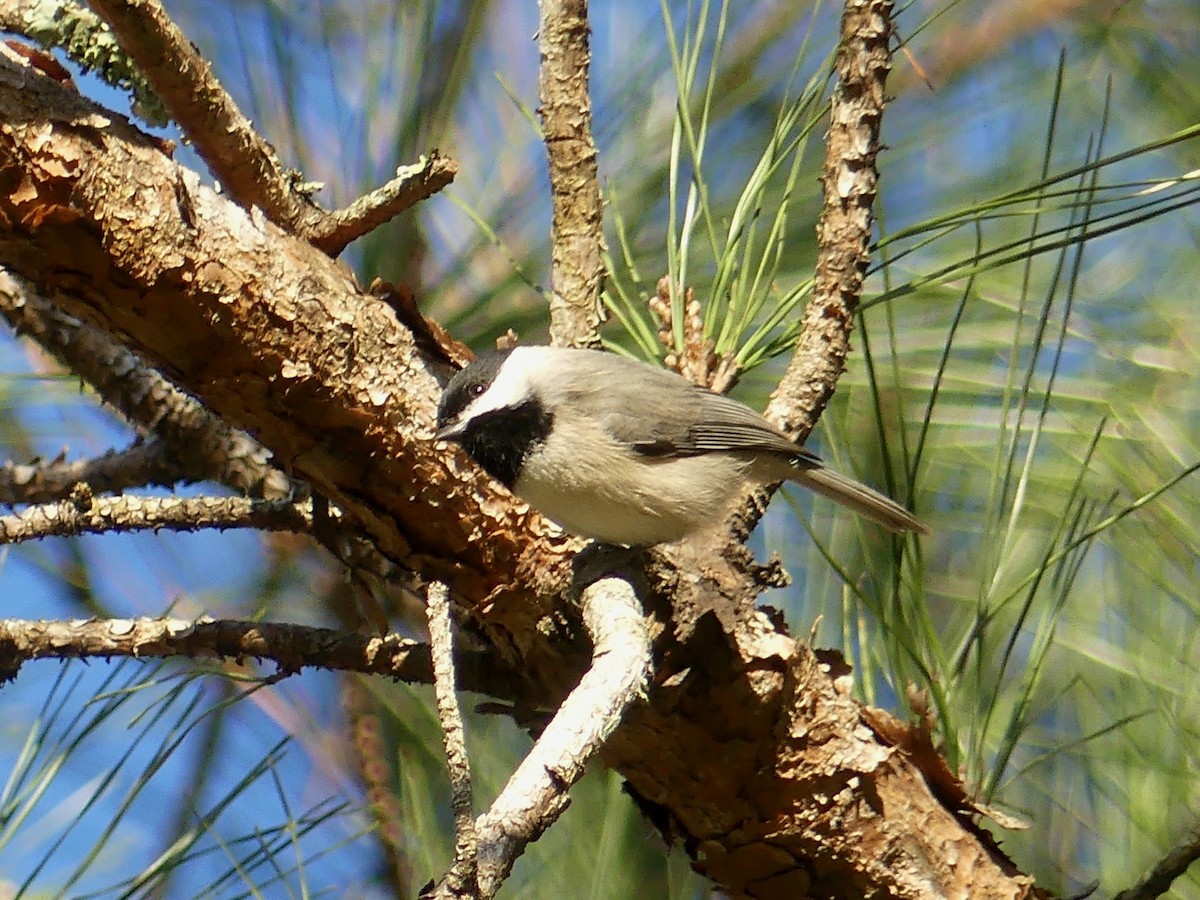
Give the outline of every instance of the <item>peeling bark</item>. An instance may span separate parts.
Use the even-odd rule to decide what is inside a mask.
[[[598,327],[605,317],[601,297],[604,279],[602,209],[596,147],[593,135],[589,79],[590,60],[587,0],[539,0],[539,21],[541,117],[548,160],[552,207],[552,258],[550,312],[550,338],[555,346],[599,347]]]
[[[77,298],[81,304],[68,310],[119,336],[166,374],[272,449],[281,468],[299,474],[351,515],[389,557],[408,568],[446,581],[460,601],[475,608],[501,584],[515,587],[494,601],[515,612],[515,632],[531,650],[538,620],[550,607],[545,599],[570,580],[562,539],[529,539],[548,525],[478,475],[465,458],[430,441],[435,402],[449,366],[423,356],[393,307],[360,289],[349,269],[255,214],[241,210],[171,161],[154,139],[10,57],[0,73],[0,260],[51,295]],[[546,661],[547,675],[563,665],[556,659]],[[536,654],[522,663],[540,667]]]
[[[460,455],[429,440],[435,399],[449,366],[419,348],[402,313],[359,288],[348,269],[257,215],[242,211],[170,161],[158,143],[4,51],[0,61],[0,261],[40,287],[79,299],[70,311],[109,329],[232,423],[253,433],[285,466],[338,504],[395,562],[451,585],[460,616],[475,624],[500,657],[525,674],[528,698],[554,704],[578,679],[589,657],[574,609],[564,598],[577,541],[567,539],[477,473]],[[644,556],[650,631],[658,663],[648,699],[611,738],[603,758],[627,777],[644,807],[688,846],[698,867],[736,895],[760,897],[1024,897],[1036,892],[964,813],[944,807],[911,759],[868,726],[836,666],[823,662],[754,601],[777,574],[756,565],[742,549],[687,546]]]

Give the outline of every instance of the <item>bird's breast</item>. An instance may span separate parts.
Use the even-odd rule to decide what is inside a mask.
[[[731,499],[742,486],[748,461],[729,454],[708,454],[686,457],[647,457],[611,440],[597,427],[587,441],[573,441],[570,446],[556,444],[552,439],[526,457],[513,487],[516,494],[568,531],[606,543],[644,546],[676,540],[723,515]]]

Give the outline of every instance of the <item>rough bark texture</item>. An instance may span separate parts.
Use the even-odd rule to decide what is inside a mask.
[[[552,704],[577,681],[589,657],[574,611],[564,598],[576,542],[557,537],[545,522],[481,477],[460,455],[429,440],[435,399],[446,370],[433,347],[413,337],[430,331],[359,288],[346,268],[206,189],[166,157],[157,143],[6,53],[0,59],[0,261],[38,285],[79,299],[73,311],[113,331],[236,426],[252,432],[289,469],[331,498],[397,563],[450,584],[461,617],[474,624],[501,658],[519,666],[529,698]],[[658,664],[648,700],[611,738],[604,757],[625,775],[649,812],[690,846],[699,867],[736,895],[760,897],[1021,897],[1033,890],[964,814],[946,808],[908,756],[868,727],[834,663],[823,664],[754,601],[779,576],[739,551],[697,547],[653,554],[645,560],[647,605]]]
[[[206,529],[247,528],[269,531],[307,532],[313,527],[308,503],[296,504],[289,501],[271,501],[237,497],[149,497],[126,494],[114,497],[93,495],[89,485],[77,484],[68,499],[27,507],[16,513],[0,516],[0,544],[12,544],[45,537],[148,530],[195,531]]]
[[[306,232],[320,222],[324,212],[298,191],[280,163],[273,148],[265,142],[214,77],[206,59],[169,18],[157,0],[98,0],[90,5],[111,26],[122,48],[137,62],[142,73],[187,134],[206,136],[195,145],[226,190],[243,206],[258,205],[274,221]]]
[[[501,600],[522,621],[517,640],[535,645],[536,621],[551,608],[544,599],[570,578],[566,558],[553,540],[529,540],[545,523],[511,503],[509,496],[487,485],[461,456],[429,441],[439,383],[450,367],[422,355],[392,306],[362,291],[347,268],[200,185],[195,175],[175,165],[153,139],[19,62],[11,61],[0,72],[0,218],[0,260],[54,296],[57,290],[86,304],[70,310],[118,336],[231,422],[238,422],[274,451],[281,468],[313,474],[313,486],[348,511],[391,558],[415,570],[442,577],[468,605],[479,605],[498,584],[527,585]],[[561,670],[561,660],[547,660],[547,675]],[[537,651],[524,662],[539,667]]]
[[[0,314],[20,333],[34,336],[38,344],[86,382],[143,434],[161,437],[138,445],[88,466],[79,463],[30,471],[30,467],[14,467],[13,475],[26,474],[31,481],[20,502],[37,502],[60,498],[79,481],[86,481],[96,494],[155,482],[169,487],[184,477],[197,481],[209,478],[250,496],[277,499],[300,497],[306,489],[269,464],[270,453],[242,431],[234,429],[188,394],[176,388],[117,341],[68,314],[7,272],[0,271]],[[7,491],[0,475],[0,500],[17,492]],[[120,485],[120,478],[133,479],[143,478]]]
[[[21,661],[55,658],[156,658],[179,656],[241,660],[250,658],[272,660],[282,672],[295,673],[310,665],[385,676],[416,683],[432,683],[432,665],[428,646],[393,635],[374,637],[335,630],[292,625],[215,620],[153,619],[139,618],[110,620],[30,621],[0,619],[0,681],[14,677]],[[474,691],[489,688],[498,682],[495,671],[476,664],[476,654],[467,654],[463,684]]]
[[[833,103],[822,174],[823,202],[817,228],[819,252],[814,279],[813,297],[806,307],[800,340],[788,367],[769,403],[766,417],[801,442],[809,434],[833,394],[850,348],[849,340],[867,266],[878,177],[875,161],[884,106],[886,81],[890,66],[890,3],[885,0],[854,0],[845,4],[836,64],[838,79]]]
[[[598,177],[597,152],[591,128],[592,119],[588,78],[590,66],[589,31],[586,0],[540,0],[539,42],[541,47],[540,88],[543,135],[548,155],[552,205],[551,342],[558,346],[599,346],[598,327],[602,320],[601,292],[603,277],[602,206]]]

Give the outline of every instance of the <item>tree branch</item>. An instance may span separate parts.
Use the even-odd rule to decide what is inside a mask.
[[[400,167],[395,178],[341,210],[329,213],[305,234],[312,244],[331,256],[338,256],[349,243],[375,229],[400,213],[433,195],[452,182],[458,171],[458,163],[433,151],[413,165]]]
[[[68,500],[33,506],[10,515],[0,516],[0,545],[54,536],[58,537],[103,532],[129,532],[146,530],[195,531],[208,528],[252,528],[262,530],[307,533],[312,529],[311,502],[270,501],[236,497],[163,498],[128,495],[95,497],[87,485],[79,483]]]
[[[285,673],[295,673],[308,667],[384,676],[412,683],[433,684],[432,663],[429,646],[394,634],[380,637],[352,632],[279,623],[200,619],[194,621],[174,618],[42,621],[0,619],[0,680],[12,680],[22,663],[39,659],[204,657],[243,660],[249,658],[272,660]],[[510,700],[521,695],[520,683],[511,673],[497,667],[488,654],[478,651],[460,651],[458,676],[462,689]]]
[[[49,2],[42,0],[1,0],[0,5],[0,29],[29,37],[47,49],[58,47],[86,72],[94,71],[107,83],[129,92],[134,112],[151,125],[164,126],[170,122],[171,117],[140,71],[118,45],[106,23],[84,5],[68,0]],[[69,74],[64,68],[61,74],[64,79],[69,80]]]
[[[640,604],[631,583],[619,577],[606,577],[587,586],[581,597],[584,623],[593,641],[592,666],[559,709],[493,804],[478,822],[478,880],[481,898],[492,897],[510,872],[513,864],[526,846],[554,822],[567,806],[567,791],[582,775],[587,762],[599,751],[635,701],[644,696],[650,671],[651,647]]]
[[[465,745],[463,724],[457,698],[451,627],[451,615],[448,591],[442,583],[434,582],[427,590],[427,614],[430,631],[436,704],[442,731],[451,788],[451,806],[454,816],[456,840],[453,862],[443,882],[450,897],[476,897],[479,892],[477,881],[477,835],[472,804],[472,792],[470,764]]]
[[[158,0],[96,0],[90,4],[111,28],[121,47],[143,75],[171,117],[180,125],[223,188],[246,210],[256,206],[281,227],[307,239],[331,255],[339,254],[349,243],[452,182],[458,165],[436,153],[346,208],[330,214],[314,201],[297,173],[284,169],[273,147],[262,138],[215,77],[207,61],[168,16]],[[0,10],[0,17],[12,27],[28,26],[29,14],[18,0],[8,0],[8,10]]]
[[[145,442],[139,441],[123,450],[111,450],[96,458],[69,462],[59,459],[23,464],[8,462],[0,466],[0,504],[9,505],[43,503],[61,500],[68,496],[80,482],[87,484],[94,493],[119,493],[128,488],[152,485],[169,488],[182,480],[178,463],[169,447],[159,439]]]
[[[559,536],[531,546],[521,524],[534,516],[513,506],[505,494],[429,437],[439,382],[450,367],[420,355],[413,334],[396,316],[407,314],[360,290],[345,267],[203,186],[130,125],[33,69],[0,46],[0,117],[10,128],[0,135],[0,174],[28,187],[0,195],[0,259],[67,309],[126,337],[142,355],[201,398],[210,409],[247,430],[273,451],[280,467],[314,478],[313,488],[346,512],[391,560],[434,578],[445,577],[456,598],[480,601],[499,583],[516,583],[515,570],[540,571],[543,584],[569,580],[567,560],[555,549],[573,543]],[[531,633],[549,604],[533,585],[509,595]],[[445,496],[434,517],[423,497],[432,492]],[[464,477],[474,478],[470,492],[449,489]]]
[[[246,433],[230,426],[191,396],[182,391],[121,344],[58,307],[73,300],[60,292],[57,304],[43,296],[28,280],[0,267],[0,314],[20,333],[28,336],[95,389],[102,399],[145,432],[158,433],[166,443],[152,455],[144,450],[146,464],[161,458],[160,471],[169,484],[181,481],[214,480],[245,494],[272,499],[283,499],[305,494],[307,489],[270,464],[271,453]],[[95,491],[107,490],[103,483],[91,484]],[[174,478],[166,473],[173,466]]]
[[[597,328],[603,319],[602,292],[604,278],[602,209],[589,92],[589,68],[590,64],[588,6],[586,0],[539,0],[540,86],[543,139],[547,150],[552,204],[552,258],[550,316],[550,341],[557,346],[599,346]]]
[[[1193,827],[1180,840],[1137,884],[1116,894],[1113,900],[1152,900],[1165,894],[1169,891],[1173,882],[1187,871],[1190,866],[1200,858],[1200,827]]]
[[[168,486],[187,481],[214,480],[242,493],[270,500],[294,500],[309,496],[309,485],[287,476],[272,464],[272,453],[246,433],[229,425],[190,395],[181,390],[111,337],[71,316],[46,299],[26,280],[0,267],[0,312],[18,331],[30,337],[68,368],[88,382],[103,398],[143,431],[153,433],[159,438],[117,454],[110,453],[88,465],[60,465],[35,471],[27,466],[9,467],[13,480],[24,479],[12,502],[40,502],[60,498],[82,480],[93,493],[115,492],[135,484],[158,483]],[[394,567],[371,545],[344,527],[332,530],[333,515],[320,516],[310,533],[357,576],[364,570],[388,579]],[[387,631],[386,620],[372,594],[364,589],[362,597],[364,610],[381,633]],[[77,302],[73,297],[57,292],[59,303]],[[338,525],[345,525],[344,517],[337,515]],[[117,468],[123,463],[131,464],[127,470]]]
[[[870,256],[870,245],[878,177],[875,160],[880,148],[880,129],[885,106],[886,80],[890,70],[893,3],[889,0],[845,0],[834,67],[838,77],[831,103],[830,124],[822,173],[823,203],[816,229],[818,245],[813,294],[804,311],[802,332],[792,357],[764,412],[764,417],[803,444],[834,393],[850,349],[850,337]],[[744,541],[764,514],[772,491],[760,489],[731,517],[731,530]]]
[[[242,659],[249,657],[273,660],[283,672],[294,673],[307,666],[385,675],[421,683],[433,682],[428,646],[393,635],[381,638],[325,629],[283,624],[202,619],[194,621],[172,618],[52,621],[0,620],[0,677],[11,681],[22,662],[40,659],[97,658],[164,658],[173,656]]]
[[[888,0],[846,0],[835,63],[838,80],[833,96],[822,177],[823,203],[817,226],[818,250],[813,295],[806,308],[799,343],[765,413],[767,419],[798,440],[806,438],[832,396],[849,351],[849,341],[867,267],[878,176],[875,160],[880,148],[879,135],[885,104],[885,85],[890,66],[893,3]]]
[[[273,450],[280,465],[308,480],[396,562],[431,579],[443,579],[496,655],[519,669],[527,703],[554,708],[586,669],[587,645],[576,629],[576,611],[563,601],[577,541],[564,538],[446,447],[429,440],[435,402],[449,367],[431,343],[423,355],[404,319],[411,314],[361,292],[339,263],[207,190],[125,122],[46,77],[0,48],[0,179],[12,189],[0,193],[0,259],[43,289],[61,290],[72,310],[118,334],[172,378]],[[734,894],[769,896],[791,889],[830,896],[968,894],[979,897],[1028,896],[1035,893],[981,830],[932,795],[918,766],[862,727],[861,707],[842,695],[836,718],[811,719],[841,683],[754,603],[770,580],[746,556],[725,552],[694,561],[669,550],[646,555],[646,603],[662,669],[659,683],[602,751],[644,802],[659,809],[698,856],[697,865]]]
[[[257,206],[271,219],[290,231],[304,233],[320,221],[324,213],[303,193],[296,189],[296,179],[285,172],[273,148],[261,138],[213,74],[210,65],[169,17],[157,0],[92,0],[91,7],[108,23],[121,46],[138,67],[175,120],[193,142],[199,154],[235,202],[247,209]]]

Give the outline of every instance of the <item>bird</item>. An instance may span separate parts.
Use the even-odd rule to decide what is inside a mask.
[[[605,351],[519,344],[511,349],[484,353],[449,379],[438,404],[435,440],[458,443],[487,474],[567,531],[609,545],[645,547],[681,540],[720,517],[747,487],[787,481],[798,483],[895,533],[929,533],[927,526],[894,500],[835,471],[743,403],[693,383],[670,370]]]

